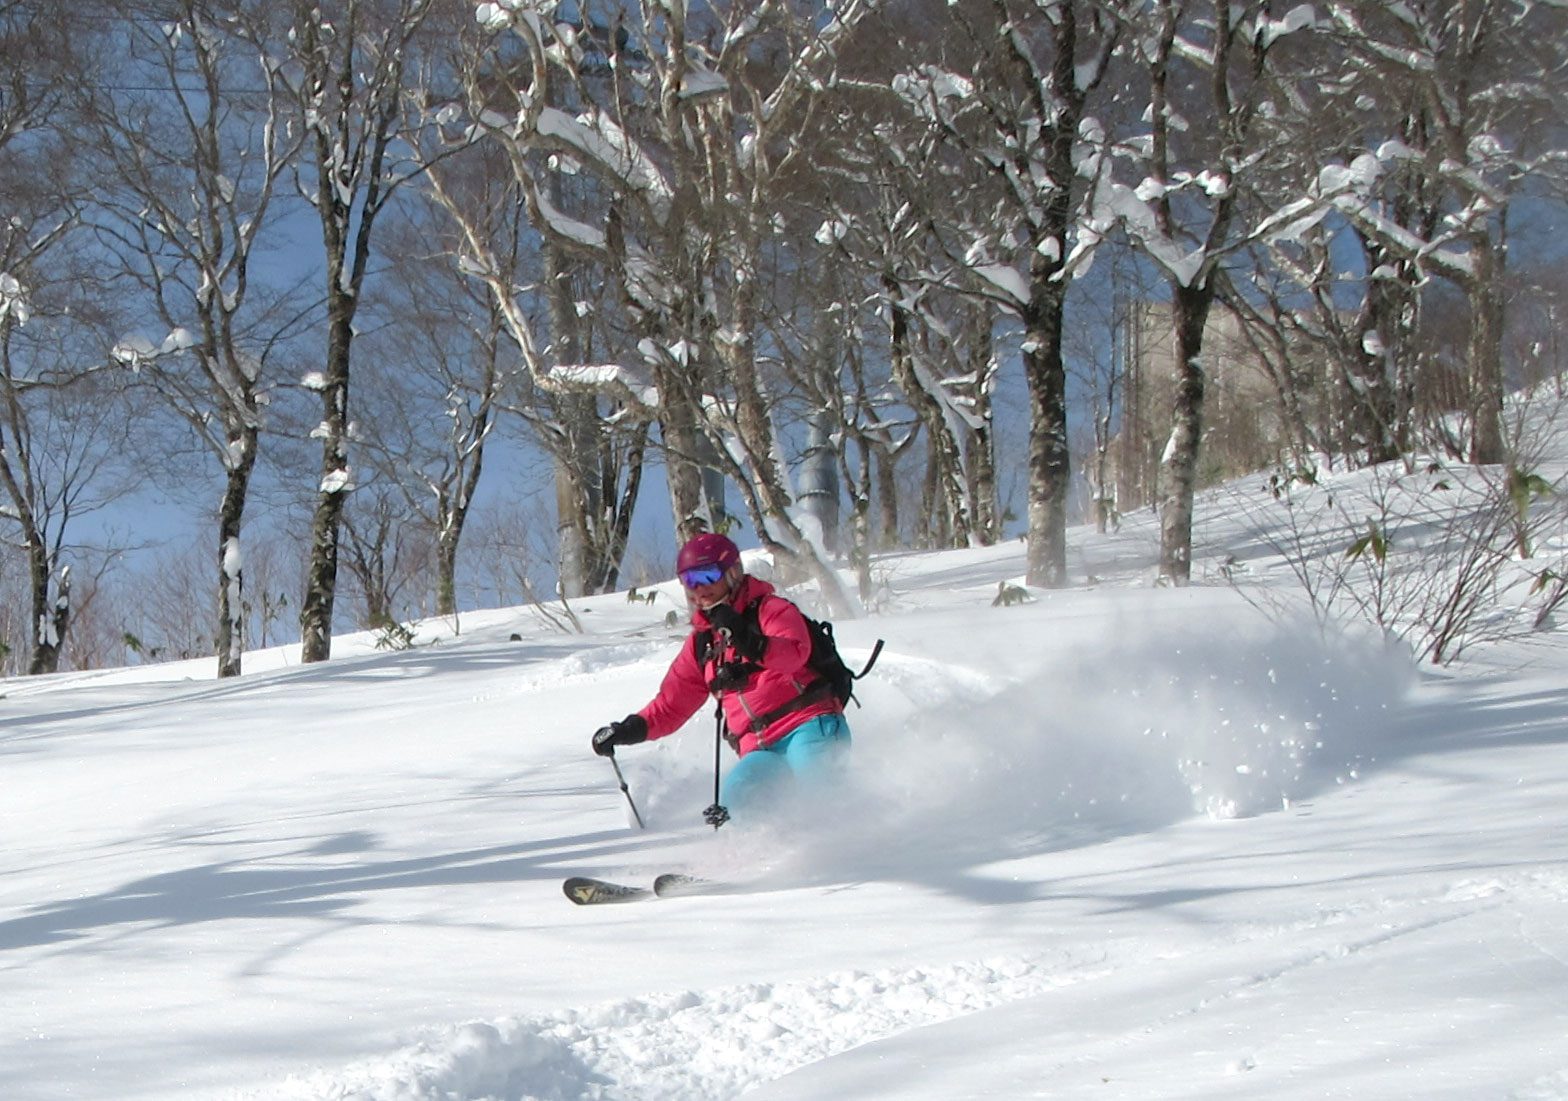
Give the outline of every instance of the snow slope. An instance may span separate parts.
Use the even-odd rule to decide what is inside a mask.
[[[1153,527],[1134,518],[1115,537],[1073,532],[1073,574],[1099,583],[993,609],[997,583],[1022,574],[1022,546],[883,559],[883,612],[838,628],[851,657],[888,642],[853,719],[856,767],[842,788],[715,834],[699,818],[712,796],[713,730],[705,713],[668,741],[622,751],[619,759],[648,829],[634,830],[610,768],[587,750],[590,731],[648,698],[681,636],[663,622],[677,595],[667,584],[653,608],[609,596],[582,602],[587,635],[557,635],[526,608],[427,624],[414,651],[376,654],[366,637],[339,639],[334,662],[301,668],[292,649],[249,655],[244,679],[216,683],[206,662],[6,682],[0,692],[0,1097],[15,1099],[355,1098],[444,1099],[975,1098],[1568,1098],[1568,652],[1555,634],[1488,651],[1462,671],[1433,673],[1373,640],[1270,619],[1225,587],[1152,588]],[[580,872],[639,882],[678,867],[741,883],[737,894],[582,909],[561,897],[559,880]],[[1248,538],[1211,516],[1203,545],[1216,560]],[[1269,573],[1266,540],[1245,542],[1259,576]]]

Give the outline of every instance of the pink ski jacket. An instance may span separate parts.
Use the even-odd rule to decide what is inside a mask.
[[[843,710],[832,694],[781,716],[758,731],[752,729],[753,719],[791,702],[818,677],[806,667],[811,645],[805,618],[790,600],[776,595],[772,584],[747,575],[731,604],[738,613],[758,603],[758,623],[767,640],[760,668],[744,689],[719,695],[729,733],[740,736],[734,746],[740,756],[778,741],[808,719]],[[692,615],[693,630],[669,668],[654,699],[638,712],[648,723],[648,739],[658,739],[676,731],[701,708],[710,696],[709,684],[719,662],[739,659],[733,650],[726,649],[703,664],[696,648],[701,634],[712,630],[707,617],[699,610]]]

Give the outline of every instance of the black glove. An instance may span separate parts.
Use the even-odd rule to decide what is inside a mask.
[[[729,661],[718,664],[709,686],[711,691],[738,691],[745,688],[753,674],[760,670],[760,666],[748,661]]]
[[[730,645],[740,657],[757,662],[762,661],[767,640],[757,624],[741,614],[727,604],[720,604],[704,611],[705,615],[712,626],[727,637]]]
[[[613,756],[615,747],[619,746],[639,744],[647,740],[648,732],[646,720],[637,714],[631,714],[621,721],[612,723],[596,731],[592,737],[592,747],[594,752],[601,756]]]

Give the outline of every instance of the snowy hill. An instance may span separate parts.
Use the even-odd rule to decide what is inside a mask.
[[[1096,584],[993,609],[998,582],[1022,575],[1022,546],[885,558],[882,612],[838,627],[851,658],[888,643],[854,713],[855,772],[846,789],[751,827],[710,831],[699,818],[712,795],[713,729],[705,714],[668,741],[621,751],[619,760],[648,829],[634,830],[608,765],[587,750],[590,731],[645,702],[682,636],[663,621],[679,596],[666,584],[652,608],[614,595],[581,602],[586,635],[559,635],[527,608],[424,625],[416,650],[377,654],[366,637],[339,640],[334,662],[301,668],[294,649],[248,655],[246,678],[218,683],[205,662],[0,684],[0,1098],[59,1098],[696,1099],[989,1098],[1568,1098],[1568,653],[1555,633],[1477,654],[1476,664],[1438,674],[1362,635],[1320,635],[1307,619],[1271,619],[1226,587],[1152,588],[1153,525],[1134,517],[1114,537],[1073,532],[1073,576]],[[579,872],[639,883],[676,868],[742,885],[735,894],[583,909],[562,898],[560,879]],[[1287,573],[1245,509],[1205,514],[1199,577],[1243,546],[1251,575],[1274,585]]]

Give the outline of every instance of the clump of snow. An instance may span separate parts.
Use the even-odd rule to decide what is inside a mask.
[[[730,986],[628,999],[596,1006],[490,1022],[477,1021],[437,1031],[391,1057],[287,1082],[272,1095],[279,1101],[333,1097],[419,1101],[453,1098],[532,1098],[565,1101],[600,1096],[606,1082],[635,1082],[638,1101],[674,1101],[737,1096],[747,1089],[861,1044],[869,1036],[886,1036],[1006,1004],[1058,987],[1062,980],[1030,960],[1019,958],[912,968],[841,972],[792,982]]]

